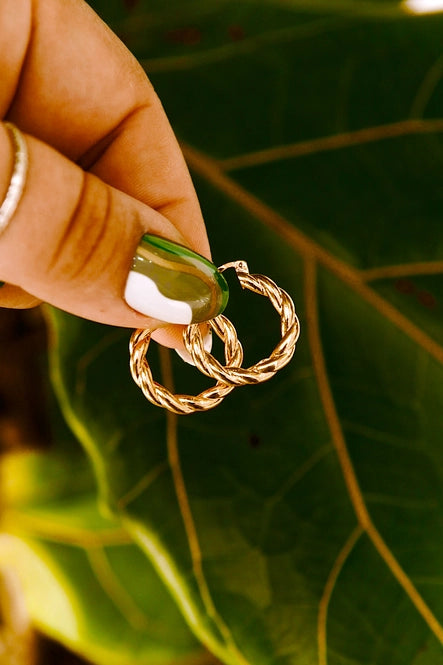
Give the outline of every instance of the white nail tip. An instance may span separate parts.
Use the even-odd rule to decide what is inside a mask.
[[[134,271],[130,271],[127,281],[125,289],[124,297],[128,305],[138,312],[147,316],[166,322],[173,324],[188,324],[192,322],[193,313],[190,305],[182,301],[178,301],[168,298],[161,294],[155,282],[145,275]]]
[[[195,366],[194,361],[193,363],[192,357],[187,350],[183,349],[175,349],[176,352],[185,363]],[[210,353],[212,349],[213,338],[212,337],[212,332],[209,330],[207,334],[205,335],[204,340],[204,347],[207,352]]]

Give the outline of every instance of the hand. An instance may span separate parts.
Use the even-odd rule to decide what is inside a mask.
[[[131,327],[163,327],[153,336],[168,346],[179,346],[177,325],[171,328],[152,318],[184,323],[185,319],[157,315],[165,303],[175,301],[174,293],[167,293],[159,282],[164,278],[146,271],[146,254],[158,256],[163,267],[169,246],[153,247],[148,236],[140,252],[140,238],[147,233],[174,241],[209,258],[209,247],[198,201],[180,150],[158,98],[140,66],[115,35],[82,0],[3,0],[0,4],[0,68],[3,74],[0,89],[0,117],[15,124],[24,135],[30,159],[24,192],[13,217],[0,238],[0,279],[7,283],[0,291],[0,307],[25,307],[43,300],[74,314],[103,323]],[[0,206],[10,183],[14,156],[8,130],[0,123]],[[218,295],[195,320],[206,319],[221,311],[223,296]],[[160,287],[159,309],[150,307],[157,296],[133,292],[153,282]],[[204,281],[212,280],[210,263],[197,261],[196,277],[205,272]],[[127,279],[132,265],[136,274],[131,287]],[[144,296],[148,307],[138,307]]]

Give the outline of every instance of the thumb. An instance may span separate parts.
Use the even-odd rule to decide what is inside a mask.
[[[184,246],[185,241],[175,226],[157,211],[105,183],[90,173],[86,172],[46,144],[30,136],[24,136],[30,157],[24,192],[12,219],[0,238],[0,280],[17,286],[39,299],[79,316],[103,323],[128,327],[164,327],[167,323],[182,324],[206,320],[220,313],[226,304],[227,286],[222,276],[211,262]],[[0,173],[0,203],[8,188],[14,158],[8,130],[1,124],[0,131]]]

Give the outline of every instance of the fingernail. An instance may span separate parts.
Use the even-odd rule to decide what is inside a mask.
[[[180,356],[180,358],[190,365],[195,366],[191,354],[185,349],[175,349],[176,353]],[[203,340],[204,349],[209,353],[211,352],[213,339],[212,336],[212,331],[208,330],[206,334],[204,335]]]
[[[213,264],[202,256],[183,246],[154,235],[145,234],[137,248],[125,287],[124,298],[130,307],[147,316],[166,322],[176,324],[185,324],[202,322],[213,318],[222,312],[228,301],[229,292],[226,280]]]

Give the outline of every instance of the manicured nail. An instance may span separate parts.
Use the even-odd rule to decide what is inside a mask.
[[[176,353],[180,356],[180,358],[190,365],[195,366],[191,354],[185,349],[175,349]],[[209,329],[205,335],[204,334],[203,341],[204,349],[209,353],[211,352],[213,339],[212,334],[212,330]]]
[[[226,280],[213,264],[202,256],[183,246],[157,236],[145,234],[137,248],[127,280],[124,297],[129,306],[143,314],[162,321],[175,324],[186,324],[206,321],[220,314],[227,304],[229,292]]]

